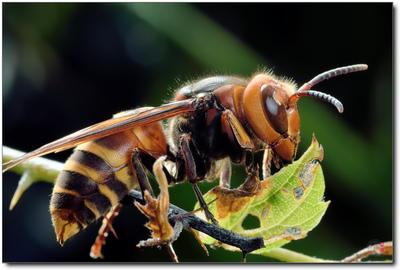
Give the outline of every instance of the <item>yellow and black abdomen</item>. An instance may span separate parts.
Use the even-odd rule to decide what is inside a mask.
[[[167,148],[163,131],[160,122],[144,127],[140,127],[79,145],[67,161],[57,179],[54,187],[50,204],[50,210],[58,241],[62,244],[66,240],[97,219],[103,216],[127,194],[130,189],[138,187],[136,173],[131,165],[132,153],[134,149],[139,149],[148,153],[155,158],[166,154]]]

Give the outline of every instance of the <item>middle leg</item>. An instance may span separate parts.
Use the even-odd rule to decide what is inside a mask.
[[[164,169],[163,164],[165,160],[165,156],[162,156],[154,162],[153,172],[160,188],[159,196],[155,199],[146,189],[144,192],[145,206],[135,201],[135,206],[150,220],[146,225],[151,231],[152,238],[139,242],[138,247],[162,246],[161,245],[166,247],[174,262],[178,262],[178,259],[174,250],[172,244],[178,237],[182,230],[183,223],[175,222],[173,229],[168,220],[169,200],[168,181]]]
[[[200,156],[189,134],[183,134],[180,138],[180,147],[179,154],[182,156],[187,179],[192,185],[195,194],[200,206],[204,211],[206,218],[216,225],[218,225],[218,222],[210,211],[207,204],[204,199],[203,195],[197,184],[198,181],[203,180],[207,170],[205,162]]]

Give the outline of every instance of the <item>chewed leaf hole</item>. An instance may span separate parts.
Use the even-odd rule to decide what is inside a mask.
[[[299,177],[303,183],[303,184],[306,188],[309,187],[314,178],[315,169],[318,165],[319,164],[317,160],[312,160],[306,164],[303,169],[299,174]]]
[[[260,227],[260,223],[259,218],[253,215],[249,214],[249,216],[248,214],[244,220],[243,219],[242,225],[243,229],[255,229]]]

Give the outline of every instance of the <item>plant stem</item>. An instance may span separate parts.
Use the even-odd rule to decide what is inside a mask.
[[[298,263],[337,263],[338,261],[322,259],[320,258],[310,256],[297,252],[282,248],[278,248],[271,250],[261,254],[263,256],[276,259],[280,261]]]
[[[55,181],[58,174],[61,170],[63,166],[63,164],[59,162],[39,157],[32,160],[30,160],[12,168],[9,170],[16,173],[22,175],[17,188],[10,203],[9,210],[13,209],[23,194],[32,184],[36,182],[43,181],[53,184]],[[3,147],[3,163],[7,162],[23,155],[24,153],[20,151],[4,146]]]
[[[43,181],[54,184],[55,181],[58,174],[62,169],[63,163],[44,158],[39,157],[25,162],[21,164],[10,169],[10,171],[14,172],[18,174],[22,175],[28,171],[36,179],[33,181]],[[8,147],[3,145],[3,158],[2,162],[4,163],[14,159],[21,156],[26,153]]]

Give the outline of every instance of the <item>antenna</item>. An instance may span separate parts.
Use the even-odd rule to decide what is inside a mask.
[[[353,65],[342,67],[337,68],[329,70],[318,75],[308,82],[304,84],[297,90],[300,91],[307,91],[311,89],[312,87],[321,82],[337,76],[355,72],[363,71],[368,69],[368,65],[364,64],[355,64],[357,65]]]
[[[335,106],[339,112],[339,113],[343,113],[344,109],[343,105],[339,100],[332,96],[322,92],[311,90],[307,90],[309,91],[298,91],[290,97],[288,105],[290,106],[297,102],[297,101],[300,97],[307,96],[315,97],[316,98],[327,102]]]
[[[357,64],[355,65],[345,66],[329,70],[318,75],[308,82],[302,85],[289,99],[288,103],[288,107],[291,107],[295,105],[300,97],[307,96],[311,96],[324,101],[330,103],[335,106],[341,114],[344,110],[343,104],[336,98],[325,93],[313,90],[311,88],[321,82],[337,76],[355,72],[367,70],[369,65],[363,64]]]

